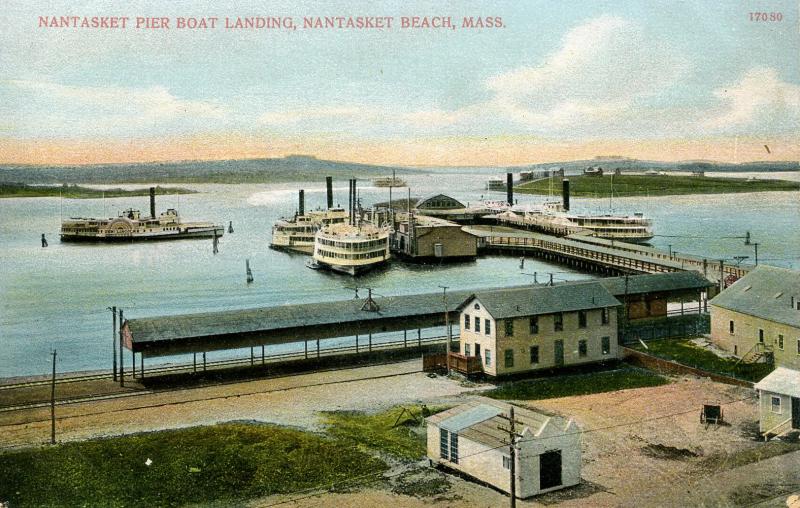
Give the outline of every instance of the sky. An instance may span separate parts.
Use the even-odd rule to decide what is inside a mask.
[[[151,1],[39,1],[5,0],[0,21],[0,163],[66,164],[140,161],[272,157],[301,153],[328,159],[399,165],[510,165],[615,155],[654,160],[800,160],[800,36],[797,1],[512,1],[255,2]],[[323,16],[393,16],[393,29],[303,29],[303,18]],[[43,16],[125,16],[130,18],[125,30],[40,26]],[[225,17],[275,16],[291,18],[298,29],[226,30]],[[455,28],[402,29],[402,16],[449,16]],[[177,18],[218,17],[216,29],[177,29]],[[464,16],[501,18],[502,27],[471,29],[461,26]],[[170,29],[136,29],[135,17],[169,17]]]

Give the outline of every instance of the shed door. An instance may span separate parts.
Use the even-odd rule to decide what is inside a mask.
[[[792,412],[792,428],[796,429],[800,429],[800,398],[793,397],[791,398]]]
[[[549,451],[539,456],[540,458],[540,484],[539,489],[543,490],[562,485],[562,463],[560,450],[553,451]]]
[[[554,361],[555,365],[559,366],[564,364],[564,345],[563,340],[556,340],[554,343]]]

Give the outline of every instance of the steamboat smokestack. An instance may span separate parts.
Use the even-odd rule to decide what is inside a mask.
[[[568,212],[570,208],[570,198],[569,179],[562,179],[562,194],[563,208]]]
[[[509,206],[513,206],[513,173],[507,173],[506,177],[507,197],[507,201]]]
[[[333,208],[333,194],[332,177],[327,175],[326,179],[327,201],[327,209]]]
[[[304,190],[300,188],[299,193],[298,214],[300,215],[304,215]]]
[[[150,213],[151,217],[156,218],[155,197],[155,187],[150,187],[149,191],[150,197]]]
[[[353,195],[352,200],[352,206],[353,214],[352,212],[353,221],[353,225],[357,224],[356,223],[358,203],[357,190],[357,179],[353,177],[352,182],[352,191]]]
[[[348,178],[348,224],[353,224],[353,180]]]

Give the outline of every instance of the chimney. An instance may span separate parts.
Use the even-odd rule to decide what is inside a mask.
[[[565,211],[569,211],[570,207],[570,203],[569,180],[564,178],[562,181],[562,197],[563,207]]]
[[[327,201],[327,209],[333,208],[333,196],[332,177],[327,175],[326,179]]]
[[[513,173],[507,173],[506,177],[507,197],[507,201],[509,206],[513,206]]]
[[[298,214],[300,215],[304,215],[304,190],[300,188],[299,193]]]
[[[155,197],[155,187],[150,187],[149,191],[150,195],[150,213],[151,217],[156,218]]]

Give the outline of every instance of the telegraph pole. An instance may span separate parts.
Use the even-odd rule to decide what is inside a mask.
[[[447,348],[446,350],[449,354],[451,343],[451,334],[449,322],[449,314],[447,305],[447,301],[446,290],[450,287],[446,286],[438,286],[443,289],[443,301],[445,317],[445,321],[447,340]]]
[[[516,491],[516,439],[522,437],[520,434],[516,433],[515,424],[518,423],[523,424],[515,420],[514,413],[514,407],[510,406],[509,415],[507,416],[501,414],[497,416],[509,422],[509,427],[507,428],[498,425],[498,429],[508,433],[508,439],[510,459],[510,508],[516,508]]]
[[[124,367],[123,344],[123,330],[122,332],[123,324],[123,310],[119,309],[119,368],[119,376],[120,386],[124,388]]]
[[[117,381],[117,353],[116,349],[117,337],[116,327],[117,319],[117,313],[116,306],[106,308],[112,312],[113,321],[112,344],[113,352],[112,356],[113,370],[113,381]]]
[[[51,444],[56,444],[55,409],[55,395],[56,373],[56,357],[57,353],[55,348],[52,353],[52,369],[51,392]]]

